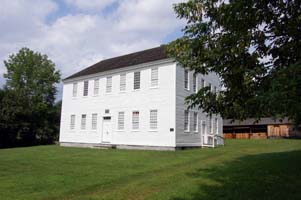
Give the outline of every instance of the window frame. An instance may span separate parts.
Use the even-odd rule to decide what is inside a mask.
[[[94,91],[93,89],[94,96],[100,95],[99,94],[99,84],[100,80],[101,79],[98,78],[94,79]]]
[[[125,129],[125,112],[124,111],[120,111],[118,112],[117,121],[117,130],[120,131],[124,131]],[[120,128],[120,121],[121,123],[120,118],[121,115],[119,114],[123,113],[123,115],[121,116],[123,116],[122,120],[124,120],[122,122],[123,126],[124,127]]]
[[[75,128],[76,119],[76,115],[75,114],[71,114],[70,117],[70,128],[69,126],[70,130],[74,130]]]
[[[126,73],[122,73],[124,74],[120,74],[120,78],[119,91],[121,92],[125,92],[126,90]]]
[[[184,132],[190,132],[190,117],[189,113],[191,113],[187,110],[185,110],[184,113]],[[187,122],[187,129],[186,126],[186,120]],[[186,116],[187,113],[187,117]],[[187,120],[185,119],[187,118]]]
[[[159,84],[159,68],[157,67],[153,67],[155,68],[151,68],[151,83],[150,85],[152,85],[149,87],[154,88],[158,88]],[[157,73],[154,73],[155,72]],[[157,76],[154,76],[155,75]]]
[[[134,75],[133,80],[133,90],[136,91],[137,91],[141,89],[141,71],[135,71],[133,75]],[[139,84],[138,85],[137,82],[139,79],[139,83],[138,81]],[[139,76],[136,76],[136,74],[139,74]],[[139,87],[137,88],[136,89],[137,84]],[[136,79],[138,77],[140,78],[137,80]]]
[[[198,89],[198,85],[197,82],[198,84],[198,79],[197,74],[194,73],[193,76],[193,92],[197,93]]]
[[[113,82],[112,77],[113,76],[107,76],[106,79],[106,94],[108,94],[112,93]]]
[[[73,97],[77,97],[78,89],[78,84],[76,81],[74,84],[73,82],[72,96]]]
[[[149,128],[151,131],[155,131],[158,130],[158,109],[151,109],[149,113]],[[155,115],[155,120],[153,120],[152,115],[153,117],[152,112],[153,112],[157,113]],[[155,125],[154,127],[151,125]]]
[[[193,112],[193,132],[196,133],[199,131],[198,128],[199,130],[198,125],[198,112]]]
[[[184,69],[184,89],[189,90],[191,89],[189,89],[190,87],[189,80],[190,82],[189,77],[189,70],[188,69]]]
[[[81,130],[86,130],[86,126],[87,116],[86,114],[82,114],[81,117]]]
[[[98,120],[98,116],[97,113],[92,113],[91,118],[91,129],[93,130],[97,130],[97,127],[98,123],[97,125]]]
[[[88,96],[89,90],[89,80],[87,80],[83,82],[83,96],[86,97]]]
[[[140,112],[138,110],[134,110],[133,112],[132,110],[132,131],[139,131],[140,127]],[[137,118],[133,118],[136,116],[133,114],[138,113]],[[137,127],[133,125],[136,123],[137,125],[138,123]],[[137,119],[135,122],[134,119]]]

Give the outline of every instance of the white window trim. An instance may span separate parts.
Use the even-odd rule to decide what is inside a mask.
[[[94,79],[94,83],[93,94],[94,96],[98,96],[100,91],[99,89],[100,87],[99,86],[100,80],[101,79],[98,78]],[[96,87],[96,82],[98,82],[98,87]],[[95,92],[97,88],[97,93],[95,93]]]
[[[106,88],[105,93],[107,94],[111,94],[112,93],[113,85],[113,80],[112,76],[107,76],[106,79]],[[110,87],[107,87],[110,85],[108,85],[109,81],[109,80],[111,80],[111,82]],[[110,88],[110,90],[109,92],[108,89],[109,88]]]
[[[77,98],[78,94],[78,83],[76,82],[72,84],[72,88],[73,86],[72,91],[72,96],[73,98]]]
[[[133,91],[140,91],[141,87],[141,71],[136,71],[133,73]],[[138,73],[139,72],[139,88],[135,89],[135,73]]]
[[[190,89],[190,81],[189,70],[185,69],[184,70],[184,89],[189,91]],[[185,86],[185,76],[186,78],[185,74],[187,70],[187,89]]]
[[[87,98],[89,95],[89,80],[87,80],[83,82],[83,93],[82,93],[84,98]],[[87,95],[83,95],[85,94],[85,84],[87,81]]]
[[[157,89],[159,86],[159,68],[157,67],[153,67],[155,68],[151,68],[151,73],[150,88],[153,89]],[[157,79],[157,84],[155,85],[153,85],[153,75],[152,77],[153,73],[152,75],[153,70],[157,70],[157,77],[156,81]]]
[[[187,110],[186,109],[184,112],[184,131],[185,133],[189,133],[190,131],[190,112]],[[189,129],[185,130],[185,112],[187,111],[188,117],[188,124],[187,128]]]
[[[149,112],[149,131],[152,132],[157,132],[158,130],[158,109],[150,109]],[[156,128],[153,128],[152,130],[151,125],[151,111],[156,111]]]
[[[197,74],[193,74],[193,80],[195,76],[195,79],[193,83],[193,87],[194,87],[195,84],[195,91],[194,88],[193,89],[194,91],[192,92],[197,93],[198,91],[198,78]]]
[[[192,130],[194,131],[192,132],[197,133],[199,132],[199,118],[198,120],[199,116],[198,112],[193,112],[193,119],[194,120],[195,115],[194,117],[195,113],[196,115],[196,130]],[[194,124],[195,126],[194,122],[193,120],[193,129],[194,129]]]
[[[121,93],[125,93],[127,89],[127,83],[126,85],[127,81],[126,83],[127,75],[126,73],[121,73],[123,74],[120,74],[119,91]],[[121,77],[124,76],[124,90],[121,90],[121,84],[122,86],[121,82],[122,84],[121,80],[122,80]]]
[[[96,113],[92,113],[91,118],[91,130],[95,130],[93,131],[97,130],[98,126],[98,114]],[[95,123],[95,128],[92,126],[94,125],[93,122],[93,116],[96,116]]]
[[[134,132],[139,132],[140,130],[140,111],[138,110],[133,110],[132,113],[131,127],[131,131]],[[133,114],[134,112],[138,112],[139,113],[138,118],[138,128],[136,129],[133,128]]]
[[[116,131],[120,132],[124,132],[125,130],[125,111],[119,111],[118,110],[117,119],[117,127]],[[119,113],[122,113],[123,112],[123,129],[119,129]]]
[[[74,131],[76,126],[76,115],[75,114],[71,114],[70,117],[70,128],[69,126],[70,130]],[[72,123],[72,117],[74,117],[74,123]]]

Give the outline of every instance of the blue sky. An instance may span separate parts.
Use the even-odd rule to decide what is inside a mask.
[[[182,35],[181,30],[185,23],[177,18],[171,6],[181,0],[67,0],[1,0],[0,13],[0,35],[0,86],[4,84],[3,72],[5,74],[5,69],[3,61],[7,59],[8,55],[16,52],[23,47],[28,47],[33,50],[47,54],[61,72],[63,78],[90,65],[103,59],[154,47],[171,41]]]

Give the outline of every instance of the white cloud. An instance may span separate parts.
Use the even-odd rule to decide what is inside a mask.
[[[84,11],[100,11],[111,4],[117,0],[65,0],[66,3],[71,6],[74,7],[79,10]]]
[[[3,0],[0,10],[0,25],[4,24],[0,29],[0,60],[6,59],[8,54],[14,53],[22,47],[26,46],[32,49],[46,54],[55,62],[57,67],[62,71],[63,78],[72,74],[102,59],[153,47],[160,45],[165,37],[183,26],[183,22],[176,18],[171,5],[177,0],[166,1],[156,0],[122,0],[117,3],[118,7],[104,17],[103,13],[87,12],[72,12],[56,18],[49,24],[46,17],[50,14],[54,14],[61,7],[50,0],[18,0],[13,1]],[[93,6],[102,9],[114,1],[109,0],[105,1],[99,1],[93,0],[93,4],[89,1],[82,1],[78,0],[73,2],[72,6],[76,6],[79,9],[88,9]],[[0,73],[4,73],[3,65],[0,65]],[[90,2],[89,6],[84,2]]]

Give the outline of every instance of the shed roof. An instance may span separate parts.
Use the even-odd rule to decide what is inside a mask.
[[[291,121],[286,118],[282,119],[264,118],[259,119],[261,120],[257,120],[254,118],[250,118],[242,121],[238,120],[227,119],[223,120],[223,126],[240,126],[257,125],[270,125],[287,124],[291,124]]]
[[[121,68],[140,64],[159,60],[169,58],[165,50],[165,46],[161,44],[161,46],[141,51],[125,55],[103,60],[74,74],[64,79],[65,80],[71,79],[74,78],[93,74],[106,71],[117,69]]]

